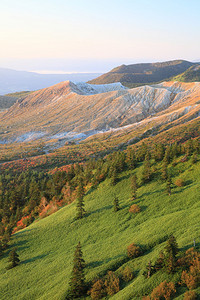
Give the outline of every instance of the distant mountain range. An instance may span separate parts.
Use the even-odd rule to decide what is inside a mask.
[[[100,75],[100,73],[83,73],[61,74],[41,74],[33,72],[19,71],[14,70],[10,69],[0,68],[0,95],[4,95],[8,93],[12,93],[22,91],[31,91],[40,89],[58,83],[62,81],[70,80],[76,82],[82,81],[86,82]]]
[[[100,76],[95,79],[89,81],[89,83],[94,84],[103,84],[107,83],[120,82],[125,85],[129,87],[135,87],[141,85],[152,83],[157,83],[163,81],[169,80],[173,77],[181,74],[190,69],[190,73],[195,73],[196,67],[200,64],[182,60],[175,60],[171,61],[162,62],[154,63],[146,63],[126,65],[122,65],[111,70],[111,71]],[[198,76],[190,74],[190,75],[187,81],[200,81],[200,77],[198,72]]]

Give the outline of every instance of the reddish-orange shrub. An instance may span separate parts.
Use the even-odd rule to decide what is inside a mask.
[[[175,286],[173,282],[169,282],[165,281],[163,282],[161,282],[160,285],[155,288],[154,289],[151,294],[151,299],[154,300],[159,300],[164,299],[168,300],[172,299],[173,296],[176,292]]]
[[[111,296],[117,293],[118,291],[119,293],[120,288],[119,283],[119,279],[115,274],[114,272],[110,271],[109,270],[106,276],[105,285],[107,294]]]
[[[180,179],[176,179],[175,184],[175,185],[179,187],[183,187],[185,184],[184,180],[179,178]]]
[[[181,277],[181,279],[182,283],[186,285],[189,289],[193,289],[196,288],[197,283],[195,277],[193,275],[186,271],[183,271]]]
[[[138,246],[134,243],[130,244],[127,248],[127,254],[129,258],[134,258],[140,256],[142,252],[140,247]]]
[[[97,300],[102,298],[106,296],[106,292],[104,282],[100,279],[96,280],[92,286],[91,290],[89,292],[90,295],[93,300]]]
[[[130,206],[129,211],[131,213],[135,214],[140,212],[141,211],[140,207],[136,204],[134,204]]]
[[[189,289],[193,289],[197,287],[200,282],[200,253],[199,253],[192,248],[186,251],[186,257],[187,267],[189,264],[189,271],[183,271],[182,274],[181,279],[183,284],[185,284]]]
[[[184,296],[183,300],[196,300],[197,298],[196,292],[194,291],[187,291],[184,295]]]

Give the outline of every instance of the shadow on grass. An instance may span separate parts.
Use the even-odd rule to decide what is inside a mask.
[[[25,231],[20,230],[13,235],[16,237],[18,237],[20,234],[20,236],[24,236],[28,234],[28,232],[35,230],[35,228],[33,228],[27,229],[27,227]]]
[[[191,185],[193,182],[192,180],[186,180],[185,182],[185,186]]]
[[[184,247],[180,248],[180,251],[186,251],[191,248],[193,248],[198,251],[200,250],[200,242],[196,243],[198,242],[195,242],[195,248],[194,245],[194,241],[191,241],[191,244],[188,245]]]
[[[97,267],[103,264],[105,262],[103,261],[94,261],[92,262],[91,262],[87,264],[87,268],[90,269]]]
[[[20,241],[15,243],[8,248],[16,248],[18,250],[22,250],[28,248],[26,245],[27,244],[27,240],[22,240],[24,241]]]
[[[96,261],[92,262],[89,264],[89,268],[96,267],[97,267],[103,264],[105,265],[105,269],[99,272],[97,276],[98,277],[102,277],[106,275],[108,271],[114,271],[114,272],[123,265],[129,261],[129,258],[126,256],[122,254],[121,254],[114,257],[109,258],[104,261]]]
[[[110,205],[103,207],[95,210],[89,213],[86,213],[86,217],[92,215],[92,214],[101,212],[107,210],[113,209],[113,205]]]
[[[132,175],[129,174],[125,175],[121,177],[118,178],[117,183],[125,179],[127,179],[131,177],[131,176]]]
[[[41,254],[43,255],[36,256],[26,260],[22,261],[21,260],[21,264],[25,264],[33,262],[37,260],[42,259],[48,255],[49,254]]]

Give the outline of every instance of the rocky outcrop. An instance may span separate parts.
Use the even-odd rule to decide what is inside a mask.
[[[148,85],[132,89],[128,89],[119,83],[100,85],[94,85],[82,83],[75,84],[69,81],[65,81],[55,85],[32,93],[22,99],[13,105],[8,111],[1,115],[0,126],[2,128],[0,140],[20,140],[21,136],[27,136],[37,138],[49,138],[57,136],[69,136],[83,133],[86,135],[111,128],[116,129],[146,121],[155,123],[170,122],[175,119],[180,118],[188,114],[197,116],[200,109],[200,83],[190,83],[186,84],[178,82],[165,82],[155,85]]]

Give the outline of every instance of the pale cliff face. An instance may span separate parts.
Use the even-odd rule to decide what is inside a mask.
[[[128,89],[119,83],[99,85],[94,85],[83,83],[75,84],[69,81],[60,83],[48,88],[37,91],[20,100],[7,111],[1,114],[0,126],[2,129],[0,140],[6,139],[11,141],[23,135],[29,135],[29,140],[44,137],[49,138],[56,135],[72,132],[79,133],[95,132],[101,130],[106,130],[110,128],[118,129],[124,126],[134,126],[140,122],[150,122],[153,118],[153,122],[164,123],[174,120],[194,111],[196,115],[200,107],[200,83],[192,83],[164,82],[160,84],[149,86],[144,86],[132,89]]]

